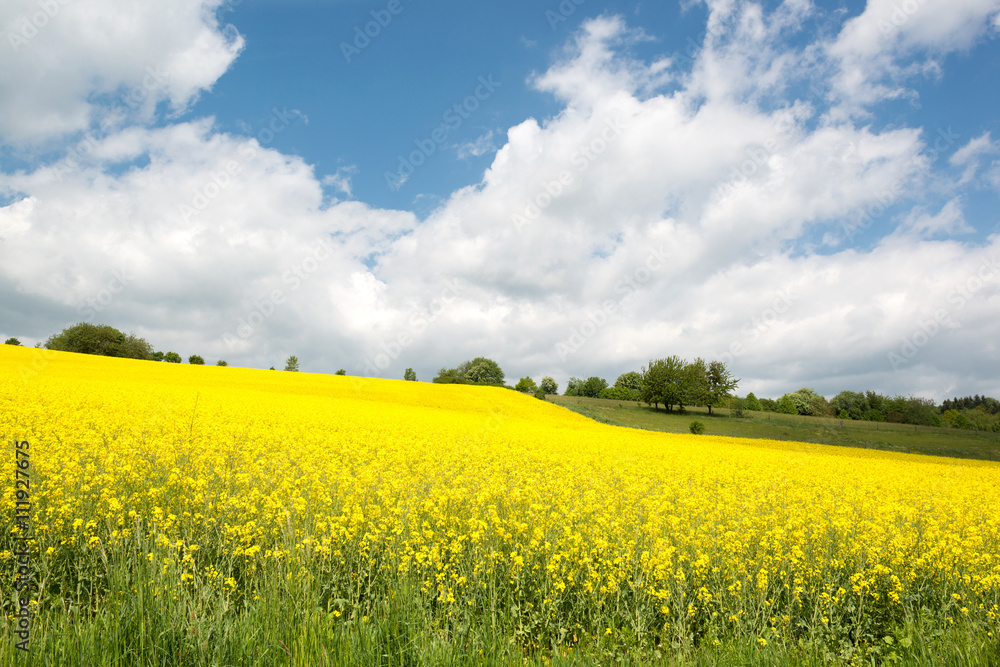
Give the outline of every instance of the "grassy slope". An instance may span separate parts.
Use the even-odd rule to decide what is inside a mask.
[[[689,433],[689,425],[694,420],[702,421],[706,427],[705,433],[711,435],[788,440],[839,446],[846,446],[931,455],[1000,461],[1000,434],[910,425],[866,422],[780,414],[748,412],[744,419],[731,418],[726,409],[715,409],[711,418],[706,408],[690,408],[684,413],[669,413],[637,403],[609,400],[560,396],[549,396],[548,400],[603,423],[634,428],[675,433]]]

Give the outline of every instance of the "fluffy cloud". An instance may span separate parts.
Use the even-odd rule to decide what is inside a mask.
[[[184,0],[136,3],[125,0],[91,0],[87,2],[65,1],[8,0],[0,5],[0,34],[4,42],[0,51],[0,142],[19,144],[44,142],[101,125],[106,128],[131,120],[150,120],[158,102],[167,102],[174,113],[183,110],[226,71],[243,47],[243,40],[233,29],[220,26],[215,14],[224,0]]]
[[[946,52],[969,44],[959,31],[981,31],[991,6],[967,2],[947,25],[930,26],[915,13],[888,45],[875,40],[880,2],[847,23],[836,42],[795,50],[785,41],[811,11],[809,3],[790,0],[769,14],[753,3],[712,2],[705,46],[686,71],[668,59],[645,63],[624,56],[621,49],[647,37],[614,16],[588,21],[559,60],[533,83],[564,103],[559,115],[512,126],[480,184],[455,192],[423,222],[407,211],[378,210],[361,202],[324,200],[323,183],[350,195],[349,169],[324,177],[300,159],[215,130],[211,119],[113,129],[64,160],[25,173],[0,174],[0,190],[11,202],[0,210],[0,280],[14,297],[4,316],[12,318],[29,298],[40,315],[32,324],[39,333],[90,315],[133,328],[161,346],[267,368],[294,353],[312,369],[398,377],[410,365],[425,379],[439,368],[482,354],[498,359],[510,375],[615,375],[667,354],[725,359],[744,381],[741,390],[771,396],[806,384],[828,394],[847,387],[921,393],[997,393],[994,373],[1000,352],[982,346],[1000,333],[994,316],[1000,297],[1000,238],[974,248],[951,238],[966,229],[960,170],[990,147],[989,137],[961,147],[907,126],[878,131],[787,93],[785,82],[826,70],[832,87],[847,86],[851,62],[865,54],[888,64],[902,48]],[[178,31],[162,51],[208,48],[219,60],[161,98],[181,107],[220,74],[241,45],[201,10],[196,30]],[[8,138],[47,137],[85,127],[91,104],[82,89],[48,101],[34,94],[17,103],[51,110],[56,120],[38,128],[0,117],[0,134]],[[926,201],[933,151],[951,156],[954,173],[946,200]],[[130,85],[142,69],[110,76],[102,92]],[[843,240],[861,233],[872,239],[867,250],[844,247]],[[86,44],[54,48],[90,54],[98,71],[104,66]],[[882,69],[858,87],[882,85],[892,77]],[[970,349],[977,350],[977,367],[964,365]],[[866,92],[851,99],[862,110]],[[28,77],[23,64],[10,77]]]
[[[990,18],[1000,12],[1000,0],[956,0],[948,3],[930,2],[926,0],[869,0],[863,13],[847,22],[835,41],[827,47],[839,70],[832,82],[833,93],[839,102],[838,111],[851,114],[864,113],[865,106],[889,98],[912,95],[905,86],[907,78],[919,75],[939,75],[941,66],[938,60],[947,53],[967,49],[988,31]],[[908,59],[905,64],[903,58],[915,55],[919,60]]]

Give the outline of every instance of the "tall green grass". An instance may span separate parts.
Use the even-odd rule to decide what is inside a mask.
[[[152,667],[157,666],[284,666],[359,665],[381,667],[431,665],[705,665],[942,665],[983,666],[1000,665],[1000,646],[989,628],[950,622],[926,613],[908,616],[869,643],[807,631],[795,639],[767,641],[743,633],[676,636],[656,644],[625,634],[564,637],[562,641],[536,641],[519,633],[515,617],[500,610],[475,610],[461,618],[420,593],[419,583],[402,578],[349,599],[331,597],[329,584],[296,564],[279,560],[247,575],[241,593],[198,579],[178,586],[178,571],[167,562],[177,555],[167,547],[139,542],[111,554],[91,549],[74,586],[63,586],[57,595],[43,577],[46,591],[32,621],[29,653],[14,648],[12,619],[4,615],[0,660],[1,665]]]

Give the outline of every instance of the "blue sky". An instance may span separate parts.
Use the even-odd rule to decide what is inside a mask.
[[[399,377],[411,365],[422,379],[473,356],[495,357],[511,377],[618,376],[666,354],[727,360],[747,391],[771,397],[807,385],[829,396],[844,388],[941,397],[978,393],[1000,395],[998,198],[1000,188],[1000,0],[873,0],[869,2],[510,2],[506,3],[162,0],[136,5],[119,0],[76,0],[48,10],[31,0],[11,0],[0,11],[0,334],[32,343],[85,318],[144,335],[158,347],[265,369],[296,353],[306,371]]]

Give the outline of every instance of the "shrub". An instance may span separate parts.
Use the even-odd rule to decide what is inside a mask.
[[[589,397],[595,398],[599,397],[602,391],[608,387],[607,382],[602,378],[592,376],[585,381],[579,388],[579,395]]]
[[[514,388],[517,391],[525,393],[535,393],[538,388],[531,377],[525,377],[520,379]]]
[[[777,403],[776,410],[778,413],[789,414],[799,414],[797,407],[793,400],[789,394],[785,394]]]
[[[635,396],[636,390],[631,390],[625,387],[614,386],[603,389],[600,393],[598,398],[623,401],[629,401],[636,400]]]
[[[52,350],[124,358],[149,360],[152,356],[153,350],[149,342],[132,334],[127,335],[111,326],[80,323],[49,337],[45,344],[46,348]]]
[[[696,420],[691,423],[689,427],[691,433],[698,435],[705,433],[705,425],[701,422]]]
[[[730,399],[729,404],[730,416],[737,418],[743,418],[746,409],[746,400],[736,397]]]
[[[881,412],[877,410],[872,408],[867,410],[862,417],[863,420],[868,421],[880,422],[885,421],[885,417]]]
[[[202,356],[196,355],[190,355],[189,358],[189,364],[194,365],[204,365],[204,360]]]

